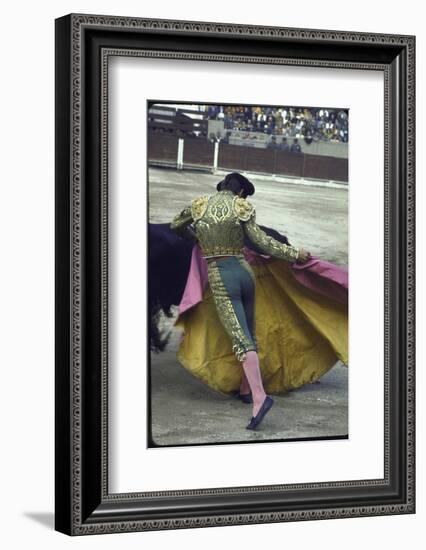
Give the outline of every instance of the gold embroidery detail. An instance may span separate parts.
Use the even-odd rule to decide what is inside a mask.
[[[180,212],[174,217],[170,225],[171,229],[178,231],[182,229],[191,224],[193,220],[190,206],[187,206]]]
[[[283,259],[289,261],[297,261],[299,252],[298,249],[292,246],[284,244],[265,233],[257,224],[255,220],[256,216],[254,211],[253,214],[248,221],[244,223],[244,227],[248,236],[252,242],[256,245],[265,253],[277,258]]]
[[[224,246],[214,246],[214,247],[206,249],[204,252],[206,257],[207,256],[230,255],[240,255],[243,253],[242,252],[241,248],[228,248]]]
[[[239,362],[245,361],[247,351],[255,349],[252,343],[245,334],[239,322],[225,286],[221,278],[219,268],[216,261],[208,263],[208,277],[211,290],[218,314],[220,320],[231,339],[232,345],[232,349]]]
[[[205,195],[202,196],[197,198],[193,200],[191,204],[192,214],[194,221],[198,220],[202,217],[206,210],[208,202],[209,196]]]
[[[210,196],[202,217],[195,222],[194,227],[202,252],[204,256],[211,256],[227,254],[242,254],[242,250],[244,245],[244,235],[242,226],[234,211],[232,204],[236,196],[231,192],[222,191]]]
[[[204,256],[213,256],[227,254],[235,255],[242,254],[244,243],[244,229],[252,242],[258,246],[266,254],[289,261],[296,261],[298,257],[298,249],[282,243],[267,235],[257,224],[255,220],[256,216],[254,205],[245,199],[237,196],[230,192],[223,191],[212,195],[203,195],[193,200],[191,204],[175,217],[171,224],[171,228],[182,234],[183,229],[194,221],[194,230]]]
[[[233,204],[235,213],[240,220],[244,221],[248,221],[255,210],[253,205],[246,199],[241,197],[236,197]]]
[[[229,206],[226,201],[219,201],[212,205],[210,212],[213,219],[216,223],[220,223],[224,221],[225,219],[229,217],[231,212]]]

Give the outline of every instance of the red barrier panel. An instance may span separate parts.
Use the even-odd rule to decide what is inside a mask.
[[[161,132],[150,132],[148,135],[148,160],[160,162],[177,163],[178,139],[176,136],[168,135]]]
[[[205,139],[191,138],[184,139],[183,160],[183,164],[197,165],[202,166],[213,167],[214,159],[214,143],[211,142]]]

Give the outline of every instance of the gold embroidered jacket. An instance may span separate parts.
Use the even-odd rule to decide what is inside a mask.
[[[256,245],[266,254],[289,261],[296,261],[298,257],[298,249],[280,242],[269,236],[257,225],[254,205],[247,200],[236,195],[231,190],[224,190],[211,195],[204,195],[196,198],[175,217],[171,223],[171,228],[181,234],[192,224],[204,256],[228,255],[241,254],[244,244],[244,230],[252,242]]]

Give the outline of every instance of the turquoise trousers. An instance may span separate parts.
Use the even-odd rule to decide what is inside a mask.
[[[245,360],[245,353],[250,350],[257,350],[257,344],[255,334],[255,276],[253,270],[243,256],[225,256],[207,259],[208,269],[208,279],[219,318],[231,340],[233,351],[240,362]]]

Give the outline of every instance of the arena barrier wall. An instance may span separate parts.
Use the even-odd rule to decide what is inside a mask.
[[[335,181],[348,183],[348,159],[304,153],[291,153],[276,149],[263,149],[247,146],[233,145],[220,142],[216,144],[204,138],[182,138],[183,158],[178,158],[179,138],[165,134],[149,133],[148,138],[148,161],[151,166],[169,166],[186,169],[196,169],[213,171],[222,169],[249,172],[271,174],[279,176]],[[215,147],[217,148],[215,159]]]

